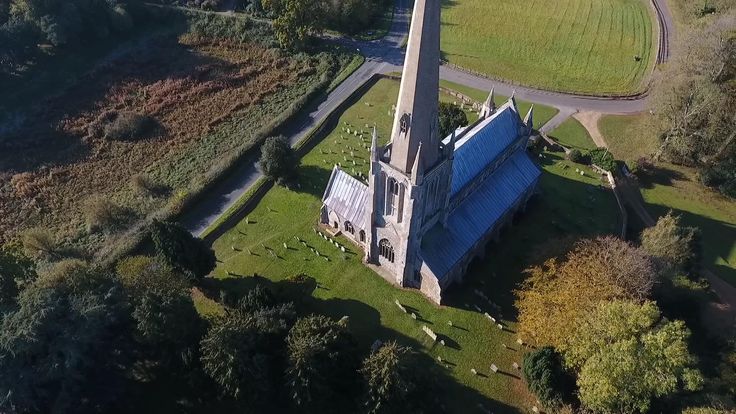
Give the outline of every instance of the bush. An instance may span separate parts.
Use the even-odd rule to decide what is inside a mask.
[[[93,232],[102,229],[108,230],[116,228],[122,225],[130,218],[130,214],[129,210],[114,203],[108,199],[101,197],[95,197],[86,204],[84,211],[88,231]]]
[[[160,185],[155,182],[149,177],[143,174],[137,174],[132,177],[131,182],[132,189],[138,194],[143,195],[154,197],[162,195],[169,190],[164,186]]]
[[[460,107],[451,103],[441,102],[439,105],[439,130],[440,138],[442,139],[448,136],[456,129],[461,126],[464,126],[468,124],[468,120],[466,115]]]
[[[571,161],[575,163],[580,163],[580,164],[584,163],[584,157],[581,151],[577,149],[572,149],[566,154],[566,158]]]
[[[590,158],[590,162],[598,166],[599,167],[612,172],[615,170],[616,164],[615,160],[613,156],[608,150],[607,148],[595,148],[597,149],[590,150],[588,154]]]
[[[561,355],[554,350],[551,346],[546,346],[525,355],[523,361],[523,373],[530,389],[537,397],[543,405],[550,408],[559,406],[571,396],[574,388],[572,380],[563,368]]]
[[[55,255],[57,246],[53,237],[49,231],[41,228],[35,228],[25,231],[22,235],[22,244],[25,250],[32,256],[47,255]]]
[[[286,138],[282,136],[272,137],[267,138],[261,149],[261,156],[259,162],[259,167],[265,176],[281,184],[294,177],[296,170],[298,160],[294,151],[290,146]]]
[[[161,258],[175,269],[192,276],[197,279],[201,279],[215,268],[216,258],[214,252],[204,241],[195,237],[187,230],[177,223],[156,221],[152,221],[151,232],[156,251]]]
[[[140,139],[150,132],[156,125],[155,120],[151,117],[133,112],[124,111],[113,115],[111,120],[104,127],[104,137],[109,140],[115,140],[128,141]]]

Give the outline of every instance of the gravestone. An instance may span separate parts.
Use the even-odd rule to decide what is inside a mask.
[[[515,370],[520,370],[520,367],[518,363],[514,362],[512,365]]]
[[[408,313],[407,312],[406,308],[402,305],[401,304],[398,300],[397,298],[395,301],[395,303],[404,313]]]
[[[473,375],[477,375],[477,371],[473,368],[471,368],[471,372]]]
[[[425,325],[422,328],[423,331],[434,341],[438,340],[437,339],[437,335],[429,328]]]
[[[498,372],[498,368],[495,364],[491,364],[490,369],[491,367],[491,372],[492,370],[495,374],[496,373]]]

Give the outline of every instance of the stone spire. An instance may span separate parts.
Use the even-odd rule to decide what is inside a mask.
[[[531,132],[531,131],[533,127],[533,113],[534,105],[532,104],[527,114],[524,119],[524,123],[527,129],[527,132]]]
[[[484,103],[483,103],[480,114],[479,114],[481,118],[486,118],[495,112],[496,106],[495,108],[494,93],[494,88],[492,87],[490,91],[489,95]]]
[[[392,143],[390,164],[406,174],[411,172],[420,143],[423,143],[422,159],[419,161],[424,169],[430,168],[437,160],[439,147],[438,126],[438,104],[440,45],[439,41],[440,21],[440,0],[415,0],[399,94],[391,136]]]
[[[412,167],[411,174],[411,180],[414,185],[421,185],[423,178],[424,172],[423,167],[421,162],[420,162],[423,149],[422,143],[420,142],[415,159],[415,161]]]

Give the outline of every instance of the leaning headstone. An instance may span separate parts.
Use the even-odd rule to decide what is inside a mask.
[[[411,315],[412,319],[415,319],[416,321],[417,317],[416,314],[412,312]]]
[[[517,342],[518,345],[523,345],[524,343],[522,339],[520,338],[518,338],[516,342]]]
[[[442,346],[445,346],[445,341],[442,339],[439,341]]]
[[[486,312],[483,314],[494,323],[496,323],[496,319]]]
[[[471,372],[473,375],[477,375],[477,371],[473,368],[471,368]]]
[[[340,246],[340,248],[341,252],[345,253],[346,251],[345,247],[344,246]]]
[[[443,361],[441,356],[438,356],[437,358],[438,362],[442,363]]]
[[[288,249],[287,243],[285,242],[284,241],[283,246],[285,249]]]
[[[405,307],[400,303],[398,299],[397,300],[396,298],[395,303],[404,313],[407,313],[407,311]]]
[[[501,330],[503,330],[504,329],[502,324],[498,323],[500,324],[497,324],[497,327]]]
[[[504,343],[501,344],[504,349],[507,349],[508,348],[506,344]]]
[[[453,325],[452,321],[448,321],[448,326],[453,327]]]
[[[512,365],[515,370],[519,370],[520,369],[520,365],[518,363],[514,362]]]
[[[491,364],[491,366],[490,367],[493,372],[496,373],[498,372],[498,368],[495,364]]]

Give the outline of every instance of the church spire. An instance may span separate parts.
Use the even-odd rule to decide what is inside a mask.
[[[423,168],[421,161],[421,157],[423,149],[421,141],[417,149],[417,153],[411,172],[411,180],[414,185],[421,185],[423,178],[424,173]]]
[[[372,132],[371,144],[370,151],[370,156],[372,161],[378,161],[379,155],[378,157],[377,135],[376,127],[374,125]]]
[[[527,114],[524,119],[524,123],[526,127],[528,132],[532,132],[531,131],[533,127],[533,113],[534,105],[532,104]]]
[[[409,173],[417,157],[419,144],[423,143],[422,157],[419,161],[425,169],[430,167],[437,161],[439,146],[438,128],[439,72],[440,48],[439,38],[440,22],[440,0],[415,0],[399,94],[391,136],[392,143],[390,164],[404,173]]]

